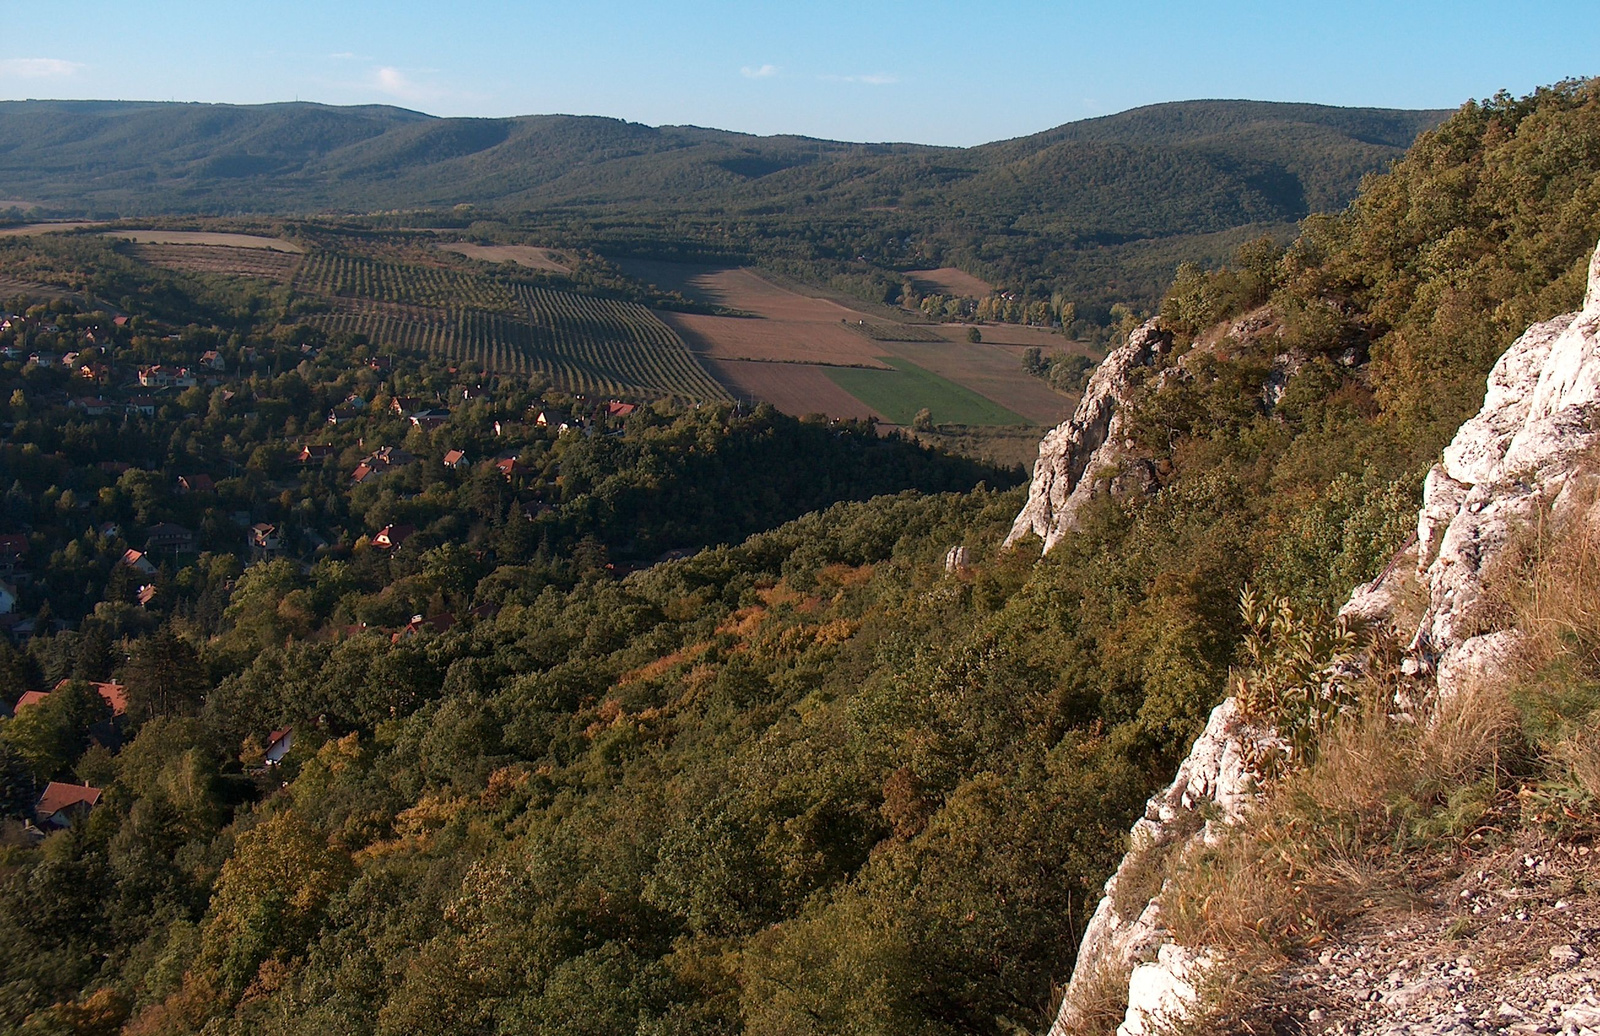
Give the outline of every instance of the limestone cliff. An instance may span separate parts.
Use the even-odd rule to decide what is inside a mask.
[[[1137,370],[1150,367],[1170,346],[1170,337],[1161,332],[1155,319],[1133,330],[1126,343],[1109,354],[1091,377],[1073,417],[1047,433],[1041,444],[1027,501],[1005,542],[1008,547],[1030,532],[1044,540],[1044,550],[1050,550],[1071,527],[1076,516],[1092,496],[1097,484],[1117,474],[1124,444],[1124,407],[1129,400]]]
[[[1438,693],[1452,694],[1466,678],[1493,673],[1508,662],[1517,633],[1497,625],[1481,606],[1484,581],[1522,528],[1543,514],[1558,522],[1596,516],[1573,513],[1590,496],[1574,492],[1574,475],[1600,438],[1600,252],[1598,248],[1590,264],[1587,294],[1581,311],[1532,326],[1505,352],[1490,374],[1482,410],[1462,426],[1426,479],[1416,538],[1374,582],[1357,588],[1344,612],[1375,621],[1394,620],[1395,589],[1414,550],[1417,575],[1427,590],[1425,610],[1410,641],[1407,666],[1416,674],[1433,677]],[[1274,735],[1241,723],[1231,698],[1217,707],[1171,786],[1151,799],[1144,816],[1134,825],[1130,850],[1113,876],[1083,938],[1077,964],[1051,1035],[1063,1036],[1079,1029],[1091,986],[1126,977],[1129,1003],[1120,1036],[1141,1036],[1157,1017],[1178,1014],[1192,997],[1197,971],[1209,966],[1207,954],[1173,945],[1162,926],[1159,889],[1141,889],[1130,898],[1129,882],[1146,883],[1163,855],[1194,849],[1215,833],[1215,825],[1241,818],[1251,805],[1255,779],[1245,764],[1254,743]],[[1092,466],[1090,458],[1076,459],[1072,444],[1090,442],[1094,427],[1115,427],[1086,420],[1082,433],[1071,427],[1100,409],[1081,413],[1056,432],[1056,453],[1047,437],[1027,509],[1019,516],[1012,539],[1033,528],[1052,546],[1071,518],[1072,493],[1058,494],[1040,475],[1062,478]],[[1124,376],[1114,372],[1107,377],[1098,407],[1115,409],[1114,388]],[[1139,360],[1131,339],[1120,369]]]

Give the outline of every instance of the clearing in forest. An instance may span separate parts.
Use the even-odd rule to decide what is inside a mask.
[[[908,271],[905,275],[918,290],[926,294],[931,293],[979,298],[992,294],[995,290],[993,286],[973,275],[954,267],[943,267],[934,269]]]
[[[129,240],[139,244],[168,245],[208,245],[260,249],[292,253],[302,253],[306,250],[295,243],[279,238],[237,233],[161,230],[117,230],[105,232],[105,236]]]
[[[526,268],[563,274],[570,272],[570,267],[559,252],[544,247],[513,245],[482,245],[463,242],[453,243],[443,243],[436,246],[441,250],[455,253],[468,258],[492,263],[513,262]]]
[[[299,255],[277,250],[231,246],[182,244],[178,245],[156,244],[134,244],[126,247],[128,254],[148,264],[172,270],[251,277],[286,283],[292,278],[301,260]]]
[[[34,236],[47,233],[68,231],[88,227],[104,225],[104,221],[61,221],[29,224],[0,228],[0,237]]]

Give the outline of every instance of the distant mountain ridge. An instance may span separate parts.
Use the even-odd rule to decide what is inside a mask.
[[[496,119],[440,118],[389,106],[338,107],[302,102],[247,106],[158,102],[0,101],[0,196],[57,208],[129,215],[224,211],[287,215],[321,211],[470,204],[511,206],[660,204],[698,209],[711,202],[742,208],[823,191],[828,202],[868,205],[927,204],[926,192],[947,193],[956,204],[977,204],[1003,181],[1010,194],[1032,190],[1038,211],[1071,210],[1062,189],[1100,193],[1097,186],[1124,165],[1166,167],[1176,155],[1249,197],[1241,206],[1281,219],[1347,200],[1360,176],[1397,156],[1421,130],[1439,122],[1446,113],[1239,101],[1174,102],[1059,126],[1035,135],[963,149],[913,144],[862,144],[785,135],[765,137],[689,126],[651,127],[604,117],[543,115]]]

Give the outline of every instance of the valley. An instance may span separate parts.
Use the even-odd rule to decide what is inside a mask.
[[[1582,1032],[1593,1017],[1593,850],[1600,833],[1600,626],[1595,457],[1600,360],[1600,78],[1422,112],[1231,100],[1161,103],[970,148],[843,142],[569,115],[445,119],[388,105],[0,101],[0,196],[31,199],[0,215],[0,1031],[27,1036],[1090,1036]],[[754,55],[724,76],[756,97],[809,85],[894,99],[895,76],[805,72]],[[0,74],[99,72],[7,58]],[[394,66],[377,81],[415,89],[427,72]]]

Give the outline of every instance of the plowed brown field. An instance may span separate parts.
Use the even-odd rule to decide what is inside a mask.
[[[798,416],[821,412],[835,418],[865,418],[873,416],[873,410],[827,378],[825,367],[796,363],[755,362],[701,358],[712,375],[742,401],[750,402],[767,401],[785,413]]]
[[[666,319],[702,357],[720,360],[778,361],[883,368],[875,358],[883,351],[877,343],[848,329],[842,322],[867,320],[867,316],[831,301],[801,295],[771,283],[752,270],[741,268],[721,268],[632,260],[622,265],[628,273],[648,282],[718,306],[752,314],[748,317],[709,316],[700,314],[662,314]]]
[[[92,222],[59,222],[28,224],[4,228],[0,228],[0,237],[25,236],[32,236],[40,234],[72,230],[87,227],[102,225],[100,221]]]

